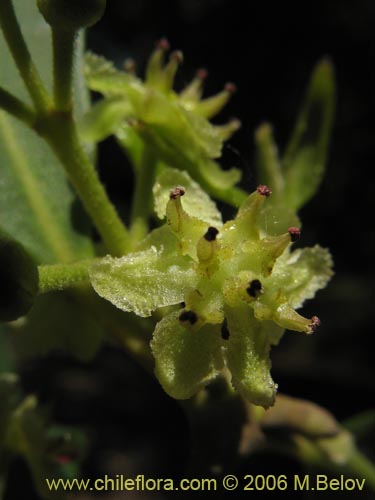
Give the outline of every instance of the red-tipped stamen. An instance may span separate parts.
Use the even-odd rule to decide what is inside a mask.
[[[201,68],[197,70],[196,75],[197,78],[203,81],[207,79],[208,75],[208,71],[204,68]]]
[[[174,200],[184,195],[185,193],[185,188],[181,186],[178,186],[176,187],[170,191],[170,199],[173,200]]]
[[[226,83],[224,88],[228,93],[232,94],[236,92],[237,88],[235,84],[231,82],[227,82],[229,83]]]
[[[321,325],[321,321],[318,316],[313,316],[311,319],[309,327],[311,332],[311,333],[315,333],[320,326]]]
[[[300,237],[301,236],[301,232],[299,228],[295,227],[290,227],[288,230],[289,235],[290,233],[291,241],[293,242],[297,241]]]
[[[176,50],[172,52],[170,56],[170,59],[175,61],[179,64],[182,64],[184,59],[182,51]]]
[[[168,40],[166,38],[162,38],[158,40],[155,45],[156,48],[164,51],[168,51],[170,49],[170,45]]]
[[[261,195],[267,197],[269,197],[270,196],[272,192],[271,190],[268,186],[264,185],[259,185],[257,188],[257,192]]]

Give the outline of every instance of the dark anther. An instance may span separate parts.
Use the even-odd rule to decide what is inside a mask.
[[[198,318],[195,312],[188,310],[184,310],[179,316],[179,320],[182,322],[188,321],[192,325],[196,323],[198,319]]]
[[[185,193],[185,188],[181,186],[178,186],[176,187],[170,191],[170,199],[176,199],[184,195]]]
[[[205,239],[210,242],[216,240],[216,237],[219,231],[218,230],[218,229],[212,226],[210,226],[204,236]]]
[[[310,328],[311,332],[314,333],[315,333],[320,326],[321,325],[321,321],[317,316],[313,316],[311,319]]]
[[[259,185],[257,188],[258,193],[263,196],[268,197],[270,196],[272,192],[268,186],[264,185]]]
[[[186,304],[185,303],[183,300],[180,304],[181,307],[184,308]]]
[[[249,284],[249,286],[246,290],[250,297],[256,298],[258,297],[262,290],[262,286],[261,282],[257,279],[253,279]]]
[[[221,336],[223,340],[228,340],[230,336],[230,334],[227,323],[227,319],[225,318],[221,326]]]
[[[293,242],[297,241],[300,237],[301,233],[300,229],[296,227],[290,227],[288,230],[289,235],[290,233],[291,241]]]

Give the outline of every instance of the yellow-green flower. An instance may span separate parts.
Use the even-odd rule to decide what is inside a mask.
[[[156,362],[156,375],[167,393],[176,398],[186,399],[218,375],[225,365],[231,373],[233,386],[252,403],[268,407],[274,403],[276,387],[270,375],[269,347],[278,343],[285,328],[312,334],[320,322],[317,317],[305,318],[295,311],[306,299],[313,297],[317,290],[324,287],[332,275],[330,253],[318,246],[290,251],[291,244],[299,235],[299,230],[293,227],[283,234],[271,237],[261,229],[264,225],[262,207],[271,193],[267,186],[261,186],[245,200],[234,219],[223,224],[220,216],[212,202],[187,173],[166,169],[155,184],[155,209],[159,216],[166,216],[166,224],[155,230],[147,237],[139,251],[120,258],[106,257],[90,269],[91,281],[97,293],[125,311],[132,311],[141,316],[148,316],[153,311],[164,306],[181,305],[166,315],[156,326],[151,346]],[[161,208],[167,197],[165,211]]]
[[[171,167],[186,171],[210,194],[237,207],[243,200],[246,194],[240,189],[233,186],[241,179],[241,172],[237,169],[223,170],[215,160],[221,156],[223,143],[240,127],[240,121],[234,119],[223,125],[213,125],[209,120],[221,111],[235,90],[234,84],[226,84],[223,90],[216,95],[202,99],[204,80],[207,72],[199,70],[194,78],[180,93],[173,89],[176,72],[182,61],[182,53],[176,50],[170,54],[169,61],[164,63],[169,46],[167,40],[161,40],[150,57],[146,68],[144,80],[134,74],[132,65],[126,64],[124,71],[120,71],[102,57],[89,53],[86,59],[86,78],[90,88],[102,94],[106,97],[93,107],[81,125],[81,135],[88,141],[98,141],[110,134],[114,134],[129,156],[135,169],[136,176],[144,168],[143,164],[145,149],[157,160],[159,171],[166,167]]]

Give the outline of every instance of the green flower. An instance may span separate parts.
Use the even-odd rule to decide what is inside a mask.
[[[171,167],[186,171],[210,194],[224,201],[237,206],[245,199],[245,192],[233,186],[241,179],[241,172],[237,169],[223,170],[215,160],[221,156],[223,143],[241,126],[237,118],[224,125],[213,125],[209,120],[221,111],[235,90],[234,85],[229,83],[216,95],[202,99],[203,85],[206,75],[205,70],[199,70],[194,78],[181,92],[177,93],[173,88],[176,72],[183,59],[181,52],[175,51],[170,54],[169,61],[164,63],[169,44],[166,40],[161,40],[150,57],[147,65],[144,81],[135,75],[133,65],[126,64],[124,72],[116,69],[112,63],[99,56],[87,54],[85,71],[88,85],[93,90],[101,93],[106,97],[93,107],[81,125],[81,134],[86,141],[98,141],[113,133],[130,158],[137,176],[143,167],[145,147],[158,162],[158,171],[166,167]]]
[[[332,261],[328,251],[318,246],[290,251],[291,243],[299,237],[299,230],[293,227],[283,234],[271,237],[261,228],[265,227],[263,206],[272,192],[265,186],[261,186],[245,200],[234,219],[223,223],[211,200],[187,174],[170,169],[163,172],[155,186],[155,210],[160,217],[166,216],[166,224],[153,231],[142,244],[138,252],[119,258],[108,256],[92,266],[90,273],[91,281],[97,293],[124,311],[132,311],[141,316],[149,316],[155,309],[180,304],[167,313],[156,326],[151,346],[156,362],[156,375],[167,393],[178,399],[188,398],[218,375],[225,365],[231,373],[233,386],[252,403],[266,407],[273,405],[277,387],[270,375],[271,364],[269,354],[271,346],[278,343],[285,329],[312,334],[320,323],[317,317],[305,318],[294,310],[327,284],[332,274]],[[165,210],[160,209],[169,192]],[[199,216],[200,212],[206,214],[203,221]],[[176,180],[184,185],[176,187]],[[185,192],[184,205],[181,199]]]

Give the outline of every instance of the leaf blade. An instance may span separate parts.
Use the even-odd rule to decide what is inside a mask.
[[[288,205],[296,210],[310,200],[319,187],[324,171],[332,128],[335,103],[335,83],[332,63],[328,59],[324,59],[316,65],[311,77],[304,102],[282,161],[282,169],[285,182],[285,197]]]
[[[2,158],[0,188],[0,228],[22,243],[34,257],[38,263],[51,263],[61,261],[69,261],[93,255],[92,244],[88,238],[74,230],[72,226],[72,205],[76,199],[58,162],[48,148],[37,135],[12,117],[0,112],[0,154]],[[24,0],[15,0],[15,7],[23,32],[36,62],[49,88],[51,85],[51,55],[50,30],[40,15],[35,3]],[[0,35],[0,51],[2,55],[0,62],[0,84],[24,100],[30,101],[1,33]],[[81,77],[75,76],[78,109],[83,109],[86,105],[87,94],[83,91]]]

